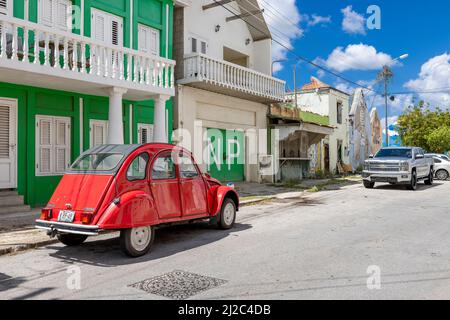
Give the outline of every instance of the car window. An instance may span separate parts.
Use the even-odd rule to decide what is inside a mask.
[[[136,157],[130,165],[127,171],[127,179],[131,181],[140,180],[144,180],[146,177],[146,170],[149,158],[149,155],[146,153],[142,153]]]
[[[179,158],[179,166],[180,174],[181,178],[192,178],[200,176],[195,165],[193,162],[191,157],[187,155],[184,155]]]
[[[176,178],[175,165],[172,159],[172,158],[171,154],[167,154],[165,155],[159,156],[155,161],[153,165],[152,172],[152,179],[155,180],[174,179]]]
[[[442,162],[439,158],[435,157],[434,159],[433,157],[434,163],[442,163]]]
[[[71,170],[76,171],[108,171],[116,168],[124,156],[121,154],[99,153],[95,154],[87,154],[78,159],[71,167]]]

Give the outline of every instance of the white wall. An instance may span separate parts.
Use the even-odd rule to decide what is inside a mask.
[[[191,46],[190,37],[193,35],[208,42],[208,55],[217,59],[223,59],[223,48],[224,46],[239,52],[249,57],[249,68],[268,74],[271,74],[271,39],[261,41],[253,42],[250,32],[246,23],[240,19],[228,22],[226,22],[226,18],[234,15],[220,6],[203,11],[202,6],[206,4],[210,4],[212,0],[193,0],[192,3],[184,8],[185,54],[191,53]],[[234,1],[225,5],[235,12],[239,12],[238,6]],[[215,27],[220,24],[220,31],[215,33]],[[251,39],[250,44],[246,45],[246,39]]]

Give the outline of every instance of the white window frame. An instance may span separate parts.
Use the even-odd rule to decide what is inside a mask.
[[[89,134],[90,144],[90,148],[94,147],[94,138],[93,134],[94,134],[93,126],[95,125],[99,125],[103,127],[104,133],[104,139],[103,144],[106,144],[108,136],[108,131],[109,121],[105,120],[103,120],[91,119],[89,123]]]
[[[73,5],[71,0],[38,0],[38,23],[46,26],[51,28],[55,28],[59,30],[66,31],[72,31],[72,17],[71,19],[72,5]],[[52,5],[52,14],[51,21],[46,21],[43,19],[44,13],[43,14],[44,6],[44,1],[51,1]],[[58,12],[58,8],[60,4],[66,5],[67,7],[66,14],[65,18],[66,22],[64,25],[58,23],[59,17]]]
[[[143,129],[147,129],[148,134],[147,137],[147,141],[144,143],[150,143],[154,142],[154,125],[152,124],[138,123],[137,130],[138,128],[138,135],[137,133],[138,139],[138,144],[142,144],[145,142],[142,142],[142,131]]]
[[[91,38],[95,40],[103,43],[107,45],[122,47],[124,46],[124,29],[123,18],[95,8],[91,8]],[[96,34],[97,29],[96,18],[98,16],[104,18],[104,40],[97,39]],[[118,33],[118,45],[113,44],[113,38],[112,27],[114,21],[118,23],[119,28]]]
[[[12,1],[14,0],[7,0],[5,1],[6,5],[6,8],[0,7],[0,14],[3,14],[8,16],[12,16]]]
[[[143,24],[139,24],[138,27],[138,45],[139,51],[148,53],[153,55],[160,56],[161,54],[161,31]],[[148,37],[147,39],[149,48],[142,44],[142,37],[145,36],[143,33],[156,33],[156,42],[155,47],[156,47],[155,51],[151,50],[151,42],[152,37]]]
[[[193,34],[192,34],[188,37],[189,43],[190,53],[194,54],[197,53],[203,54],[207,55],[209,50],[209,43],[206,39]],[[194,52],[193,46],[193,40],[196,40],[197,46],[196,52],[195,50]],[[205,52],[202,52],[202,43],[206,44],[205,45]]]
[[[36,115],[35,148],[35,172],[36,176],[56,176],[61,175],[71,166],[71,117],[66,117],[52,116]],[[41,155],[41,134],[40,123],[42,120],[46,120],[50,122],[50,142],[47,146],[50,150],[50,157],[49,172],[42,172],[40,163]],[[57,124],[61,122],[66,124],[65,130],[66,130],[65,134],[66,140],[64,144],[57,144]],[[57,149],[61,149],[65,150],[65,156],[66,162],[64,170],[57,170]]]

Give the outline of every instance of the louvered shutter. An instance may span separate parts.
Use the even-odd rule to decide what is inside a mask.
[[[0,14],[6,14],[4,15],[8,14],[9,8],[9,1],[11,0],[0,0]]]
[[[97,146],[99,145],[106,144],[107,137],[108,123],[107,121],[97,120],[91,120],[90,125],[90,141],[91,147]]]
[[[39,132],[38,141],[38,148],[37,171],[42,174],[47,174],[51,173],[52,169],[52,147],[53,149],[52,142],[52,118],[39,118],[38,121],[38,134]]]
[[[55,173],[64,173],[67,168],[69,167],[70,163],[70,124],[68,120],[64,119],[57,118],[55,121]]]
[[[147,124],[138,124],[138,143],[143,144],[149,143],[153,142],[153,125]]]
[[[107,16],[97,10],[93,10],[92,17],[92,29],[93,37],[94,39],[102,42],[106,42],[106,35],[105,31],[107,28],[106,29],[106,24]]]
[[[55,1],[57,0],[39,0],[40,14],[40,23],[53,28],[55,12],[54,14],[55,6]]]
[[[58,0],[56,4],[56,15],[55,19],[57,24],[58,29],[67,30],[70,28],[71,24],[71,2],[67,0]]]
[[[10,122],[11,114],[10,107],[8,106],[0,106],[0,158],[7,159],[10,157]]]
[[[140,51],[148,53],[159,56],[160,54],[160,31],[146,26],[140,25],[139,28],[139,39],[138,37],[139,45],[139,49]]]

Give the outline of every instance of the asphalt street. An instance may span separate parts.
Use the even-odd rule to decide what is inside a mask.
[[[303,198],[290,198],[243,208],[239,213],[235,228],[229,231],[220,231],[204,223],[198,223],[161,229],[157,231],[153,250],[147,255],[137,259],[130,259],[122,254],[116,234],[93,238],[81,246],[69,248],[58,243],[14,255],[0,257],[0,299],[171,299],[175,298],[204,299],[450,299],[450,182],[437,182],[431,187],[421,184],[416,192],[384,184],[373,190],[366,190],[360,184],[343,187],[342,189],[311,194]]]

